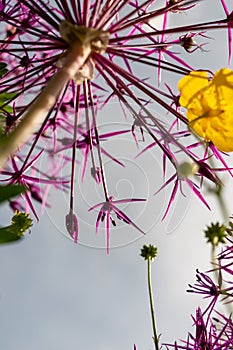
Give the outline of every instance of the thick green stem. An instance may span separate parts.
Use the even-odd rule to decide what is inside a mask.
[[[151,275],[151,258],[148,258],[148,283],[149,295],[150,305],[152,324],[153,332],[154,336],[153,337],[155,348],[157,350],[159,350],[159,342],[156,329],[156,323],[154,307],[153,294],[152,290]]]
[[[23,118],[11,133],[1,140],[0,145],[0,169],[2,168],[7,159],[31,137],[35,131],[37,131],[50,111],[54,106],[61,92],[68,82],[73,79],[78,70],[82,67],[84,63],[87,59],[91,52],[91,46],[89,45],[84,46],[77,42],[72,46],[68,52],[62,67],[58,71],[48,82],[42,91],[26,112]]]

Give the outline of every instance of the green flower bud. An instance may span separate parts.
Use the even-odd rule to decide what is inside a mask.
[[[141,248],[141,252],[140,256],[141,256],[146,260],[154,260],[157,255],[157,247],[150,244],[149,246],[145,245],[144,244],[142,250]]]

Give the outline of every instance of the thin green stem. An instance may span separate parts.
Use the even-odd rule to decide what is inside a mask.
[[[148,258],[148,287],[149,291],[150,307],[152,323],[153,332],[154,336],[153,338],[155,347],[156,350],[159,350],[159,343],[156,328],[156,323],[154,307],[153,294],[152,290],[151,275],[151,258]]]
[[[217,283],[219,280],[219,274],[220,272],[218,268],[218,263],[216,253],[216,248],[215,250],[216,246],[213,244],[211,244],[211,262],[213,266],[214,270],[214,274],[215,280]]]

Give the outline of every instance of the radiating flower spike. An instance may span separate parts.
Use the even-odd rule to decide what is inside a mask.
[[[145,233],[126,215],[126,214],[115,205],[117,204],[121,204],[125,203],[142,201],[146,201],[146,199],[138,198],[127,199],[117,200],[113,200],[113,197],[109,197],[109,199],[104,202],[95,205],[88,210],[91,211],[99,207],[101,207],[97,217],[96,226],[96,233],[98,233],[99,226],[101,222],[105,221],[106,239],[106,250],[107,254],[109,253],[110,235],[110,224],[111,224],[116,227],[116,222],[112,215],[114,212],[115,214],[117,219],[121,220],[127,224],[131,225],[132,226],[136,229],[143,234]]]
[[[5,125],[1,127],[0,160],[2,170],[1,181],[12,182],[9,166],[10,155],[16,162],[20,176],[18,182],[24,180],[28,185],[27,208],[33,210],[32,198],[45,204],[50,186],[60,189],[67,184],[66,179],[59,173],[70,168],[70,205],[68,209],[68,231],[77,240],[72,228],[77,226],[74,216],[75,179],[75,168],[82,164],[82,179],[87,176],[86,167],[90,165],[89,179],[97,182],[103,189],[104,198],[100,206],[103,212],[97,221],[105,220],[108,237],[112,214],[134,226],[133,222],[118,208],[118,202],[109,199],[105,166],[106,157],[123,167],[122,161],[105,147],[104,142],[132,131],[136,145],[140,139],[145,143],[144,149],[160,153],[163,164],[164,187],[173,182],[168,209],[179,190],[183,194],[182,183],[186,184],[204,204],[208,205],[200,189],[206,179],[218,183],[217,172],[230,171],[226,164],[224,152],[232,151],[231,114],[231,104],[220,102],[220,109],[213,106],[208,88],[201,107],[197,114],[190,104],[200,97],[191,84],[187,90],[183,82],[205,74],[205,87],[220,91],[226,102],[232,94],[232,74],[225,67],[214,74],[210,81],[208,71],[195,71],[184,51],[190,52],[203,46],[194,42],[198,36],[208,38],[209,30],[231,30],[231,11],[227,9],[225,0],[221,2],[227,18],[210,20],[202,23],[166,26],[170,15],[175,16],[175,12],[188,11],[187,16],[199,1],[193,0],[164,1],[160,6],[156,0],[130,1],[89,0],[82,2],[62,0],[50,1],[38,0],[0,1],[0,18],[2,26],[0,30],[0,94],[1,120]],[[113,131],[104,112],[115,96],[120,117],[130,125],[124,130]],[[182,176],[177,155],[187,158],[199,167],[192,178]],[[154,86],[158,76],[166,82],[183,77],[179,83],[181,95],[180,100],[169,86],[168,93],[164,85]],[[218,117],[213,125],[221,125],[221,132],[215,135],[207,133],[204,123],[213,120],[213,115]],[[34,160],[43,149],[43,162],[53,165],[48,167],[49,174]],[[187,126],[198,134],[198,127],[202,127],[199,144],[195,141]],[[209,161],[213,155],[224,166],[211,168]],[[175,169],[175,173],[166,179],[169,163]],[[157,17],[163,17],[162,28],[156,28]],[[103,134],[99,130],[103,122],[110,128]],[[185,101],[186,95],[196,97],[193,101]],[[187,107],[187,118],[183,113],[181,106]],[[201,158],[203,144],[208,151]],[[223,77],[227,82],[227,88],[223,83]],[[25,174],[32,169],[34,174]],[[41,177],[41,183],[36,182]]]

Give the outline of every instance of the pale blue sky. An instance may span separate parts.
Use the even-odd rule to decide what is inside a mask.
[[[165,222],[161,222],[162,210],[169,191],[153,198],[147,194],[158,190],[158,183],[151,167],[151,153],[143,160],[131,160],[129,155],[137,150],[131,149],[133,143],[125,136],[121,145],[128,153],[122,156],[130,168],[132,176],[126,175],[117,180],[117,186],[110,184],[117,195],[122,193],[142,195],[146,192],[149,204],[134,204],[126,209],[127,213],[136,218],[148,235],[142,236],[127,226],[120,225],[112,232],[111,241],[114,248],[107,257],[104,249],[98,248],[104,246],[104,233],[100,229],[99,238],[95,237],[93,222],[96,212],[89,223],[86,213],[88,206],[95,204],[94,195],[100,195],[97,188],[84,183],[81,191],[83,206],[78,211],[80,218],[80,244],[75,245],[60,232],[64,230],[65,196],[54,193],[50,201],[54,203],[54,209],[46,211],[39,224],[34,223],[31,233],[20,243],[0,247],[0,348],[4,350],[75,350],[79,349],[88,350],[132,350],[135,342],[138,350],[153,349],[151,321],[149,314],[148,292],[146,282],[146,262],[139,256],[142,245],[152,243],[158,246],[158,258],[152,266],[155,305],[158,327],[158,333],[162,333],[162,341],[166,342],[185,337],[192,324],[190,316],[201,299],[185,292],[188,283],[193,283],[195,279],[195,269],[205,270],[209,268],[210,255],[201,232],[211,221],[222,219],[215,201],[210,199],[214,209],[210,212],[192,195],[187,195],[187,202],[180,198],[174,207],[174,215],[170,214]],[[220,38],[220,33],[213,32],[215,38],[207,48],[212,51],[205,53],[195,53],[191,58],[196,68],[207,67],[214,70],[227,65],[226,37]],[[219,12],[219,7],[213,8],[213,0],[206,0],[205,5],[197,7],[196,14],[199,21],[210,7],[213,14]],[[233,210],[231,204],[233,186],[230,182],[230,178],[226,176],[226,196],[231,214]],[[5,225],[11,216],[10,210],[1,208],[0,212]],[[122,151],[114,143],[106,146],[111,150]],[[183,14],[178,21],[188,21],[188,15]],[[161,160],[155,156],[155,161],[159,168]],[[139,179],[140,184],[136,186],[135,173]],[[122,170],[115,170],[120,177]],[[233,161],[231,156],[230,161],[232,167]],[[176,229],[171,231],[175,224]]]

